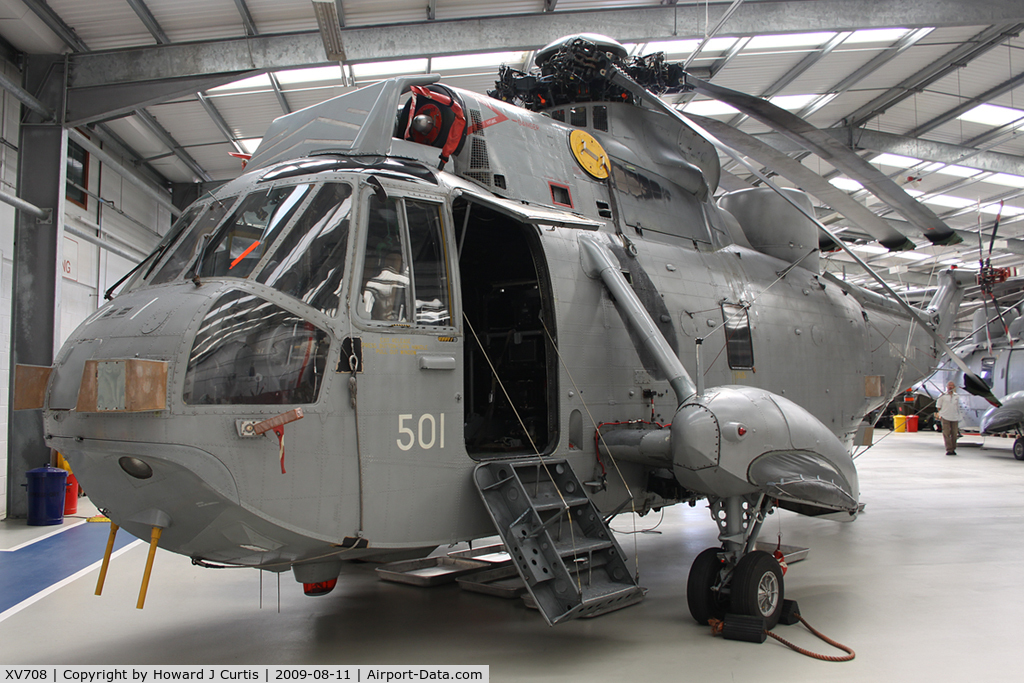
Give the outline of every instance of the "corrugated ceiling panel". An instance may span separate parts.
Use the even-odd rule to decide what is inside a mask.
[[[223,180],[235,178],[242,173],[240,160],[229,155],[235,150],[229,143],[190,147],[186,148],[190,155],[216,180]]]
[[[235,95],[211,97],[211,101],[225,120],[232,131],[239,138],[261,137],[272,121],[284,113],[273,93],[249,93]],[[289,104],[293,106],[289,98]]]
[[[972,98],[997,86],[1019,74],[1021,64],[1017,63],[1017,72],[1011,72],[1011,50],[1004,46],[998,46],[985,54],[972,60],[967,66],[956,70],[942,79],[930,85],[929,90],[959,94],[965,98]],[[1024,62],[1018,50],[1017,58],[1020,62]]]
[[[454,76],[455,75],[442,77],[442,83],[458,88],[485,95],[487,90],[494,89],[494,84],[496,76],[496,72],[482,73]]]
[[[299,90],[285,91],[289,104],[296,110],[317,104],[328,99],[339,96],[357,89],[355,88],[347,88],[340,86],[326,86],[328,87],[308,88]]]
[[[158,22],[173,42],[181,42],[245,36],[242,20],[234,3],[227,0],[148,0],[147,5]]]
[[[714,84],[755,95],[759,95],[781,78],[804,57],[806,53],[785,55],[741,54],[730,61],[713,79]]]
[[[794,83],[787,87],[786,93],[811,92],[819,94],[830,91],[842,81],[844,77],[861,67],[881,52],[877,49],[850,49],[848,50],[837,50],[821,59],[797,79]]]
[[[181,144],[186,146],[190,145],[220,142],[225,139],[198,101],[154,105],[146,108],[170,134]]]
[[[318,28],[311,2],[304,2],[294,3],[277,0],[245,0],[247,5],[260,33],[280,33],[317,30]]]
[[[827,128],[837,124],[853,111],[866,104],[879,95],[880,91],[867,90],[863,91],[853,90],[839,95],[832,100],[824,107],[807,119],[818,128]]]
[[[913,95],[890,108],[885,112],[871,121],[867,127],[874,129],[878,128],[885,131],[900,134],[904,134],[918,126],[925,123],[941,112],[945,112],[954,107],[960,102],[957,98],[939,93],[927,91]]]
[[[153,45],[156,41],[136,15],[123,0],[90,0],[86,3],[79,0],[50,0],[49,5],[79,36],[92,50],[99,50],[142,45]]]
[[[939,45],[933,45],[923,46],[919,44],[908,49],[898,56],[888,61],[878,69],[864,76],[854,87],[859,88],[889,88],[908,78],[927,66],[940,59],[951,50],[949,46]],[[840,78],[846,76],[840,72]]]
[[[480,0],[438,0],[436,10],[436,19],[441,20],[478,16],[512,15],[541,12],[544,4],[543,0],[507,0],[500,2],[480,2]],[[601,6],[618,4],[613,2],[601,3]],[[593,9],[595,3],[591,0],[589,9]],[[420,7],[426,6],[426,2],[419,2]],[[556,8],[561,10],[561,1]],[[650,4],[650,0],[646,1]]]
[[[420,21],[426,20],[426,0],[391,0],[384,2],[377,0],[345,0],[344,5],[346,26],[353,26],[387,24]]]

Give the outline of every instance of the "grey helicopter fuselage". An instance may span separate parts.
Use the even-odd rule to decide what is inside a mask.
[[[691,481],[664,487],[644,458],[619,463],[622,479],[595,454],[595,423],[671,422],[678,404],[661,369],[638,342],[600,280],[589,276],[580,240],[590,240],[615,256],[621,271],[684,367],[695,372],[699,337],[704,386],[745,385],[769,390],[801,406],[848,447],[863,416],[935,359],[930,341],[894,304],[819,274],[813,225],[770,197],[732,200],[739,222],[712,200],[719,171],[715,150],[691,131],[656,113],[623,103],[590,103],[539,114],[454,88],[466,111],[466,139],[444,170],[438,170],[438,147],[405,139],[396,118],[409,84],[430,85],[424,78],[385,82],[280,119],[268,132],[245,174],[198,201],[170,231],[163,247],[123,290],[73,332],[55,360],[45,404],[46,441],[66,456],[90,496],[120,526],[145,539],[154,525],[164,528],[160,546],[195,558],[285,571],[294,563],[298,580],[322,580],[300,569],[345,547],[344,559],[437,546],[491,535],[495,531],[471,479],[475,465],[490,459],[558,455],[594,485],[590,496],[603,512],[618,508],[631,490],[637,511],[711,495]],[[159,362],[166,376],[162,408],[135,410],[104,378],[131,383],[130,360]],[[611,182],[587,171],[572,151],[570,135],[579,129],[591,134],[609,155]],[[247,427],[298,407],[304,416],[283,426],[283,436],[253,436]],[[83,403],[83,371],[91,361],[101,366],[91,403]],[[739,473],[732,496],[755,490]],[[761,228],[770,222],[784,225],[778,234]]]

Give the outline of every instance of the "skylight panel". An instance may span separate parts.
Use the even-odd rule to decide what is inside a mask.
[[[342,73],[340,65],[332,65],[330,66],[289,70],[276,72],[277,80],[283,85],[318,82],[335,80],[342,81]]]
[[[217,93],[241,90],[268,90],[272,87],[268,74],[261,74],[259,75],[235,81],[224,85],[209,89],[208,92]]]
[[[394,60],[379,62],[371,62],[351,65],[353,75],[357,78],[363,78],[379,76],[387,76],[410,73],[426,73],[428,60],[424,58],[420,59]]]
[[[923,163],[920,159],[913,158],[904,156],[886,153],[879,155],[870,162],[881,165],[891,166],[899,168],[908,168]]]
[[[844,177],[836,177],[829,180],[829,183],[839,189],[850,192],[854,192],[863,189],[863,185],[858,181]]]
[[[713,100],[705,100],[701,101],[692,101],[685,106],[682,111],[685,113],[690,113],[701,116],[712,116],[736,114],[740,111],[725,103]]]
[[[922,201],[928,204],[932,204],[943,207],[960,209],[974,206],[978,203],[974,200],[948,195],[940,195],[942,194],[924,198]]]
[[[508,52],[482,53],[434,57],[431,61],[431,70],[448,70],[487,67],[494,67],[505,64],[521,66],[526,57],[526,53],[522,51],[512,51]]]
[[[893,254],[896,258],[912,261],[923,261],[932,258],[932,255],[922,253],[915,251],[900,251]]]
[[[1024,177],[1020,176],[1003,173],[997,173],[985,178],[984,182],[1011,187],[1024,188]]]
[[[689,54],[699,45],[700,41],[695,39],[690,40],[660,41],[648,43],[643,53],[648,54],[659,52],[664,52],[667,54]]]
[[[818,33],[783,34],[774,35],[756,36],[749,41],[743,51],[801,47],[815,47],[825,43],[836,35],[834,32],[820,32]]]
[[[804,107],[817,99],[820,95],[810,94],[804,95],[797,95],[775,96],[770,98],[769,101],[781,108],[791,111],[796,111]]]
[[[262,140],[262,138],[250,138],[246,139],[239,139],[238,142],[247,153],[251,154],[255,152]]]
[[[924,167],[923,172],[928,173],[935,173],[963,178],[967,178],[975,176],[983,172],[981,170],[961,166],[951,165],[947,165],[936,162]]]
[[[893,43],[904,37],[911,30],[904,28],[886,28],[882,29],[866,29],[854,31],[843,43],[843,45],[870,43]]]
[[[1018,216],[1024,214],[1024,208],[1022,208],[1010,205],[1004,205],[1002,209],[1002,217],[1006,218]],[[981,213],[995,216],[1000,213],[1000,208],[998,202],[981,206]]]
[[[885,254],[890,253],[888,249],[879,245],[871,244],[866,244],[862,245],[856,245],[851,247],[851,250],[868,254]]]
[[[961,120],[994,126],[1002,126],[1019,120],[1024,118],[1024,111],[1012,108],[989,104],[981,104],[966,112],[958,117]]]

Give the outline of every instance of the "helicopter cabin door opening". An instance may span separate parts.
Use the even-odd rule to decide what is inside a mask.
[[[458,199],[452,207],[459,248],[459,265],[465,322],[464,389],[465,447],[473,459],[550,453],[558,441],[557,369],[558,363],[551,339],[557,339],[550,279],[536,227],[483,204]]]

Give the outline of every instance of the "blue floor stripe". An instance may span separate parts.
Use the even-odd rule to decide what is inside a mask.
[[[0,552],[0,614],[6,610],[102,559],[111,526],[106,523],[85,523],[11,552]],[[115,540],[114,552],[137,539],[130,534],[120,529]]]

